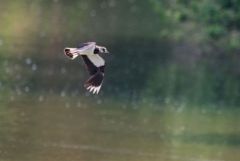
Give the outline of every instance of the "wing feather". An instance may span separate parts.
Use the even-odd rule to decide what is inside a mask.
[[[98,71],[97,73],[93,75],[86,81],[85,86],[87,89],[90,85],[91,86],[97,87],[101,85],[103,81],[104,75],[102,72]]]
[[[83,49],[90,45],[96,45],[96,42],[89,42],[85,43],[82,43],[77,46],[79,49]]]
[[[95,75],[93,74],[97,73],[98,69],[98,67],[97,67],[92,63],[88,57],[89,56],[83,55],[81,55],[85,64],[88,71],[90,75]]]
[[[93,93],[94,94],[98,94],[101,88],[103,81],[104,75],[105,74],[100,71],[97,72],[97,73],[93,75],[86,81],[85,86],[85,87],[88,91]]]

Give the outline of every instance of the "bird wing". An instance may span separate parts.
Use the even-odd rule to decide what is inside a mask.
[[[97,73],[93,75],[86,81],[85,86],[88,86],[86,87],[91,86],[97,87],[101,85],[104,77],[104,73],[103,73],[99,71]]]
[[[84,51],[90,48],[91,47],[95,46],[96,44],[96,42],[88,42],[86,43],[82,43],[77,46],[78,49],[82,51]]]
[[[87,55],[81,55],[87,69],[90,75],[95,75],[93,74],[97,73],[98,69],[98,67],[93,64],[90,60]]]
[[[102,58],[97,54],[93,54],[91,55],[81,55],[86,66],[90,75],[94,75],[98,70],[99,72],[99,67],[105,66],[105,62],[103,58]]]
[[[105,74],[100,71],[97,72],[97,73],[93,75],[86,81],[85,85],[84,85],[87,90],[89,90],[89,92],[93,92],[94,95],[95,93],[98,94],[101,88],[104,76],[104,75]]]
[[[96,42],[89,42],[85,43],[81,43],[76,47],[80,48],[83,48],[90,45],[96,45]]]
[[[94,93],[94,94],[99,92],[100,91],[104,76],[105,61],[97,54],[93,54],[95,55],[81,55],[86,66],[90,75],[91,75],[89,79],[86,81],[85,86],[89,91]]]

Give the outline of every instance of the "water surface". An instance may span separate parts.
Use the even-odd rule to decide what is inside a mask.
[[[210,110],[206,108],[194,108],[190,110],[184,107],[162,107],[157,105],[148,107],[146,103],[138,106],[130,104],[115,103],[108,101],[83,100],[75,98],[66,98],[55,96],[44,97],[26,97],[12,101],[1,105],[0,120],[0,160],[3,161],[65,161],[169,161],[236,161],[240,160],[240,142],[239,111],[235,109],[221,109]]]

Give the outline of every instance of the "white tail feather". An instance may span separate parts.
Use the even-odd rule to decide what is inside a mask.
[[[65,55],[69,58],[73,60],[74,59],[78,56],[79,56],[79,52],[78,52],[77,48],[65,48],[64,51]]]
[[[80,55],[77,53],[72,53],[73,55],[71,59],[73,60],[74,59]]]

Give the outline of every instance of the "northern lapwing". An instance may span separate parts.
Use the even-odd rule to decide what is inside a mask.
[[[64,52],[67,57],[71,59],[75,59],[76,57],[81,56],[87,68],[90,75],[90,78],[86,81],[84,85],[86,89],[94,94],[98,94],[101,88],[103,82],[104,74],[105,62],[103,58],[98,55],[101,54],[107,54],[109,53],[106,47],[97,45],[95,42],[86,42],[88,43],[83,43],[79,45],[79,46],[75,48],[71,48],[67,47],[64,49]]]

